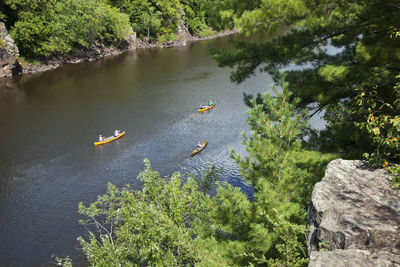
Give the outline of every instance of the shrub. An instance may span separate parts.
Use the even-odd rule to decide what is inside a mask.
[[[169,41],[176,41],[178,38],[176,34],[174,33],[167,33],[162,35],[161,34],[158,38],[158,41],[161,43],[165,43]]]
[[[123,40],[128,36],[129,30],[129,20],[127,15],[120,13],[118,9],[111,7],[105,3],[94,0],[76,0],[74,1],[62,0],[44,5],[34,5],[26,3],[19,7],[18,20],[15,24],[10,33],[20,49],[21,54],[27,57],[46,56],[57,54],[65,54],[75,48],[89,47],[96,41],[104,42],[108,45],[117,43]]]

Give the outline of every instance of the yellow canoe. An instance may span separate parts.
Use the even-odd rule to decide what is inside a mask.
[[[124,131],[119,134],[120,135],[115,136],[111,136],[106,138],[102,141],[100,141],[94,142],[95,147],[96,146],[108,143],[118,139],[125,135],[125,131]]]
[[[208,106],[204,108],[200,108],[198,111],[201,113],[210,109],[214,107],[215,106],[215,102],[210,106]]]
[[[204,141],[201,143],[201,147],[200,148],[196,148],[196,149],[192,151],[191,155],[192,157],[203,150],[207,144],[209,142],[207,141],[208,140]]]

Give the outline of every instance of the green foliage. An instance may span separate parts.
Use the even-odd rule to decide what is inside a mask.
[[[308,230],[306,226],[293,223],[291,223],[287,220],[275,210],[273,211],[277,214],[273,220],[268,215],[267,218],[273,226],[274,231],[280,239],[277,243],[276,248],[280,256],[281,257],[276,258],[272,258],[267,261],[264,260],[260,263],[267,262],[269,266],[306,266],[308,263],[308,259],[303,256],[306,255],[304,244],[304,240],[300,238],[292,238],[295,237],[300,237],[306,234]]]
[[[61,1],[26,1],[8,0],[9,6],[18,12],[18,21],[16,21],[10,33],[16,42],[22,55],[29,57],[42,56],[48,56],[56,54],[66,54],[74,48],[89,47],[96,41],[102,42],[108,45],[117,44],[127,38],[129,31],[129,22],[128,18],[125,14],[121,14],[118,9],[111,7],[103,2],[99,2],[95,0],[84,1],[84,0],[69,1],[65,0]]]
[[[166,31],[169,32],[167,31],[175,32],[177,26],[179,22],[180,17],[182,8],[183,8],[181,2],[178,0],[170,0],[166,1],[160,0],[162,1],[157,1],[157,7],[160,12],[161,12],[162,16],[162,24]]]
[[[221,175],[223,171],[222,169],[217,169],[213,164],[211,167],[205,170],[201,171],[202,176],[201,177],[197,182],[198,184],[199,190],[205,193],[209,192],[212,188],[219,180],[220,173]]]
[[[28,59],[24,57],[21,56],[18,58],[21,63],[30,64],[34,64],[32,65],[38,66],[40,65],[40,61],[36,60]]]
[[[358,158],[360,159],[365,152],[372,152],[374,148],[373,143],[368,133],[365,129],[361,129],[354,124],[355,121],[361,121],[361,117],[357,114],[351,114],[347,107],[348,103],[338,103],[335,105],[330,105],[325,108],[325,113],[323,117],[328,123],[325,129],[319,132],[311,129],[308,129],[310,136],[309,140],[305,146],[317,150],[324,152],[331,152],[333,151],[340,155],[340,157],[350,159]]]
[[[338,157],[338,155],[332,154],[325,154],[315,151],[309,151],[303,149],[292,153],[293,160],[293,164],[286,172],[288,178],[283,180],[281,187],[288,196],[290,201],[295,202],[300,204],[304,210],[308,210],[309,203],[314,185],[321,180],[324,175],[327,164]]]
[[[120,9],[121,11],[129,16],[130,22],[134,31],[138,33],[138,35],[142,34],[146,34],[146,25],[143,24],[143,16],[149,15],[150,11],[151,4],[149,1],[139,0],[109,0],[110,4]]]
[[[47,23],[44,21],[44,17],[36,15],[30,12],[21,12],[20,16],[24,18],[15,24],[15,28],[14,28],[9,32],[14,39],[19,48],[20,53],[28,57],[32,57],[35,55],[41,55],[49,53],[51,50],[48,43],[49,36]]]
[[[359,109],[353,112],[368,114],[366,122],[356,123],[361,128],[366,129],[371,136],[373,141],[376,145],[376,149],[371,153],[366,153],[364,156],[371,161],[371,163],[387,165],[388,161],[395,162],[400,162],[400,115],[398,115],[400,111],[400,92],[397,90],[398,86],[395,90],[395,97],[394,106],[379,98],[376,90],[368,93],[361,91],[361,92],[357,99],[359,105]]]
[[[145,38],[150,41],[168,42],[177,38],[176,34],[178,26],[184,26],[191,33],[198,36],[206,36],[214,33],[214,29],[223,29],[233,27],[234,19],[240,16],[244,11],[256,5],[253,1],[226,0],[222,1],[198,0],[172,0],[168,1],[162,0],[76,0],[72,1],[64,0],[59,1],[51,0],[6,0],[0,3],[0,20],[4,20],[11,31],[12,36],[19,47],[21,54],[26,57],[33,58],[41,56],[63,55],[74,49],[86,48],[98,42],[108,45],[118,45],[127,38],[131,27],[137,34],[139,38]]]
[[[224,262],[212,248],[215,243],[211,240],[204,240],[200,238],[199,231],[200,227],[206,227],[209,223],[205,214],[205,205],[208,200],[208,196],[199,191],[196,182],[190,178],[183,184],[183,178],[179,173],[175,173],[171,178],[162,179],[156,171],[152,170],[149,161],[145,160],[145,169],[138,177],[144,186],[141,192],[133,192],[128,187],[120,191],[114,186],[109,183],[107,194],[98,198],[96,202],[87,207],[80,203],[79,208],[80,212],[90,218],[86,223],[94,223],[100,235],[96,237],[95,233],[90,233],[88,241],[80,236],[79,241],[92,266],[140,266],[144,265],[157,266],[181,266],[185,265],[212,266],[225,266]],[[100,223],[99,219],[104,219],[105,223]]]
[[[296,0],[292,0],[288,1],[282,0],[263,0],[261,4],[257,7],[251,10],[245,11],[242,17],[238,19],[237,24],[239,30],[247,34],[256,33],[261,31],[272,32],[277,29],[280,25],[285,24],[289,25],[297,20],[304,18],[309,12],[306,6],[308,1]]]
[[[219,186],[217,194],[212,200],[209,208],[212,224],[211,232],[213,237],[224,245],[218,246],[231,265],[306,266],[308,262],[305,244],[305,216],[314,184],[321,178],[328,162],[333,159],[333,155],[322,155],[316,152],[302,150],[299,141],[299,135],[307,123],[304,114],[296,114],[296,104],[299,100],[289,101],[291,94],[287,89],[288,83],[281,81],[282,93],[275,89],[275,98],[268,94],[261,96],[261,102],[257,104],[257,99],[253,99],[248,120],[252,132],[250,137],[244,136],[244,144],[249,156],[243,157],[233,152],[232,156],[237,161],[241,175],[254,186],[254,200],[250,201],[240,190],[229,185]]]
[[[364,153],[364,157],[372,164],[379,164],[388,169],[394,175],[393,184],[398,188],[400,188],[400,119],[400,91],[400,81],[395,86],[393,92],[394,101],[389,103],[384,99],[380,98],[376,88],[367,92],[361,89],[356,101],[359,107],[358,109],[353,110],[353,113],[366,117],[366,120],[362,122],[355,122],[358,127],[367,131],[374,145],[374,150],[370,153]],[[396,77],[400,78],[400,75]]]
[[[197,34],[201,37],[209,36],[214,34],[217,32],[213,30],[212,29],[207,27],[208,28],[204,28]]]
[[[138,36],[153,40],[157,38],[161,42],[166,42],[175,39],[176,29],[181,22],[182,17],[184,17],[184,21],[192,32],[197,32],[206,26],[202,15],[199,9],[198,1],[192,0],[157,1],[135,0],[109,0],[110,4],[121,9],[121,11],[129,15],[133,30],[137,32]]]
[[[150,35],[152,31],[155,32],[159,31],[162,23],[161,16],[161,12],[159,11],[155,11],[154,7],[149,7],[149,8],[148,12],[144,12],[140,17],[141,23],[136,25],[135,29],[139,30],[139,33],[144,31],[147,35],[147,39],[150,39]],[[140,28],[140,24],[141,26],[143,28]]]
[[[345,79],[349,72],[349,71],[348,67],[342,66],[325,65],[318,70],[319,74],[325,81],[332,82],[340,81]]]
[[[108,45],[117,44],[122,41],[127,39],[127,37],[130,32],[129,19],[127,15],[120,13],[119,9],[111,7],[107,5],[103,5],[103,20],[101,24],[100,32],[100,36],[98,38],[102,42]]]
[[[213,28],[218,30],[225,29],[229,29],[235,27],[235,21],[242,16],[243,13],[247,10],[252,10],[260,5],[261,1],[259,0],[222,0],[218,1],[208,0],[199,1],[201,4],[201,10],[203,10],[205,14],[206,19],[206,23]]]
[[[161,43],[165,43],[169,41],[176,41],[178,38],[176,34],[172,33],[168,34],[165,34],[158,37],[158,41]]]
[[[1,9],[1,5],[0,8],[0,21],[5,21],[6,17],[5,12]]]
[[[353,101],[349,113],[354,114],[362,118],[362,121],[355,121],[355,125],[366,132],[370,139],[373,145],[371,151],[367,151],[363,156],[372,164],[379,164],[386,168],[394,175],[393,184],[400,189],[400,152],[400,90],[400,82],[398,81],[400,75],[396,75],[397,80],[393,87],[392,91],[381,90],[380,85],[366,86],[357,90],[358,94]],[[367,60],[371,60],[371,53],[367,52],[364,46],[359,49],[360,58]],[[399,39],[399,32],[393,27],[391,27],[390,36],[393,39]],[[388,69],[384,75],[388,75]]]
[[[400,71],[400,49],[398,41],[400,17],[390,1],[383,0],[375,1],[322,1],[316,2],[301,0],[263,0],[259,6],[245,12],[236,21],[237,28],[245,33],[266,32],[273,32],[283,25],[292,25],[290,32],[266,43],[256,43],[236,42],[236,49],[229,51],[214,51],[215,57],[221,65],[236,68],[230,78],[239,83],[260,69],[273,75],[275,80],[279,80],[279,69],[296,64],[302,68],[290,68],[287,72],[287,79],[292,96],[301,98],[303,107],[315,106],[315,111],[324,109],[329,126],[317,135],[320,149],[340,153],[345,157],[360,158],[364,152],[371,153],[376,145],[366,130],[355,127],[354,122],[363,123],[367,119],[364,115],[348,112],[358,107],[355,100],[357,96],[356,88],[361,88],[367,92],[375,91],[378,98],[393,106],[393,89],[397,81],[396,77]]]
[[[205,15],[203,11],[202,13],[201,6],[201,1],[197,0],[181,0],[183,17],[184,17],[184,23],[192,34],[200,35],[204,30],[208,28],[208,26],[205,21]]]
[[[292,164],[291,159],[293,158],[290,152],[299,150],[300,144],[298,137],[301,133],[301,131],[308,123],[305,113],[294,115],[294,109],[300,100],[296,98],[291,102],[288,102],[292,94],[288,89],[288,83],[282,80],[280,85],[282,86],[282,94],[273,86],[273,91],[277,97],[272,97],[269,93],[265,95],[262,104],[258,104],[253,100],[253,107],[248,111],[249,117],[248,121],[253,134],[250,138],[243,134],[245,146],[250,155],[242,160],[240,155],[233,153],[233,158],[238,162],[240,169],[244,171],[241,173],[244,178],[255,186],[259,178],[267,179],[272,183],[279,185],[285,169]],[[252,157],[255,161],[250,160]]]
[[[389,166],[388,171],[394,175],[392,182],[393,186],[397,188],[398,189],[400,189],[400,164],[398,164],[394,166]]]
[[[6,25],[7,29],[9,30],[11,26],[13,26],[16,21],[17,21],[18,17],[18,15],[15,9],[11,8],[10,5],[11,1],[7,0],[0,1],[0,21],[3,21]],[[16,6],[14,5],[13,5],[14,7]]]
[[[168,1],[126,0],[109,0],[110,4],[119,8],[125,13],[128,14],[133,30],[137,32],[138,36],[145,37],[149,40],[154,39],[161,35],[161,39],[164,41],[173,40],[167,38],[172,38],[176,31],[176,28],[179,22],[180,17],[179,15],[183,7],[179,0]]]
[[[56,257],[56,265],[66,267],[73,267],[72,262],[70,257],[62,258]]]
[[[272,184],[263,180],[259,184],[255,189],[254,201],[250,202],[244,194],[239,189],[231,187],[230,185],[220,186],[216,197],[212,199],[212,204],[210,207],[210,212],[213,223],[212,225],[213,237],[221,243],[219,247],[224,256],[228,259],[231,266],[240,266],[265,264],[266,263],[281,262],[281,259],[285,259],[285,266],[291,266],[292,262],[296,262],[303,266],[307,264],[304,235],[306,229],[304,222],[304,217],[305,213],[299,204],[289,202],[285,194],[280,194]]]

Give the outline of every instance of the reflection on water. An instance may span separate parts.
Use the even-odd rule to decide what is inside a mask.
[[[15,83],[12,79],[8,79],[2,78],[4,79],[0,79],[0,101],[5,100],[16,100],[14,101],[22,100],[25,96],[24,91],[20,90],[20,89]]]
[[[0,86],[0,241],[0,266],[39,266],[52,262],[52,254],[61,257],[72,256],[74,262],[81,262],[81,257],[76,238],[87,231],[78,224],[79,216],[77,212],[78,203],[82,201],[86,204],[94,201],[98,195],[105,193],[108,181],[120,186],[129,184],[134,188],[141,187],[136,177],[143,168],[143,159],[148,158],[161,175],[170,175],[173,171],[193,172],[199,174],[201,170],[213,164],[224,169],[222,179],[242,188],[249,194],[251,189],[242,182],[236,165],[230,157],[230,149],[243,152],[241,144],[241,132],[248,129],[245,112],[247,108],[242,102],[242,92],[255,94],[266,90],[273,83],[268,75],[258,75],[239,85],[229,82],[229,69],[220,69],[209,55],[209,43],[220,47],[228,45],[225,38],[194,43],[187,46],[165,49],[144,49],[114,57],[105,58],[95,62],[67,65],[55,70],[5,81]],[[126,130],[126,136],[116,141],[100,147],[92,146],[99,134],[106,136],[112,135],[114,129]],[[202,115],[197,112],[197,107],[210,99],[215,100],[217,106]],[[198,141],[207,139],[209,143],[206,149],[194,157],[190,157],[191,152]]]

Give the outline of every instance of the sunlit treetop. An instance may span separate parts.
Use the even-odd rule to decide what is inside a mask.
[[[236,42],[236,49],[232,51],[220,51],[214,55],[221,65],[236,68],[231,76],[232,80],[239,82],[254,74],[259,68],[272,74],[277,78],[281,69],[296,64],[304,68],[288,69],[287,79],[290,83],[290,87],[296,96],[301,96],[305,104],[317,101],[322,106],[353,96],[355,87],[378,87],[385,97],[391,97],[391,91],[396,81],[395,76],[399,71],[400,51],[399,40],[391,37],[391,31],[400,24],[400,2],[383,0],[373,1],[343,1],[263,0],[259,7],[251,11],[245,11],[242,17],[236,20],[237,28],[242,32],[248,34],[260,32],[271,33],[277,30],[281,25],[290,25],[291,31],[270,42],[253,44],[242,42]]]

